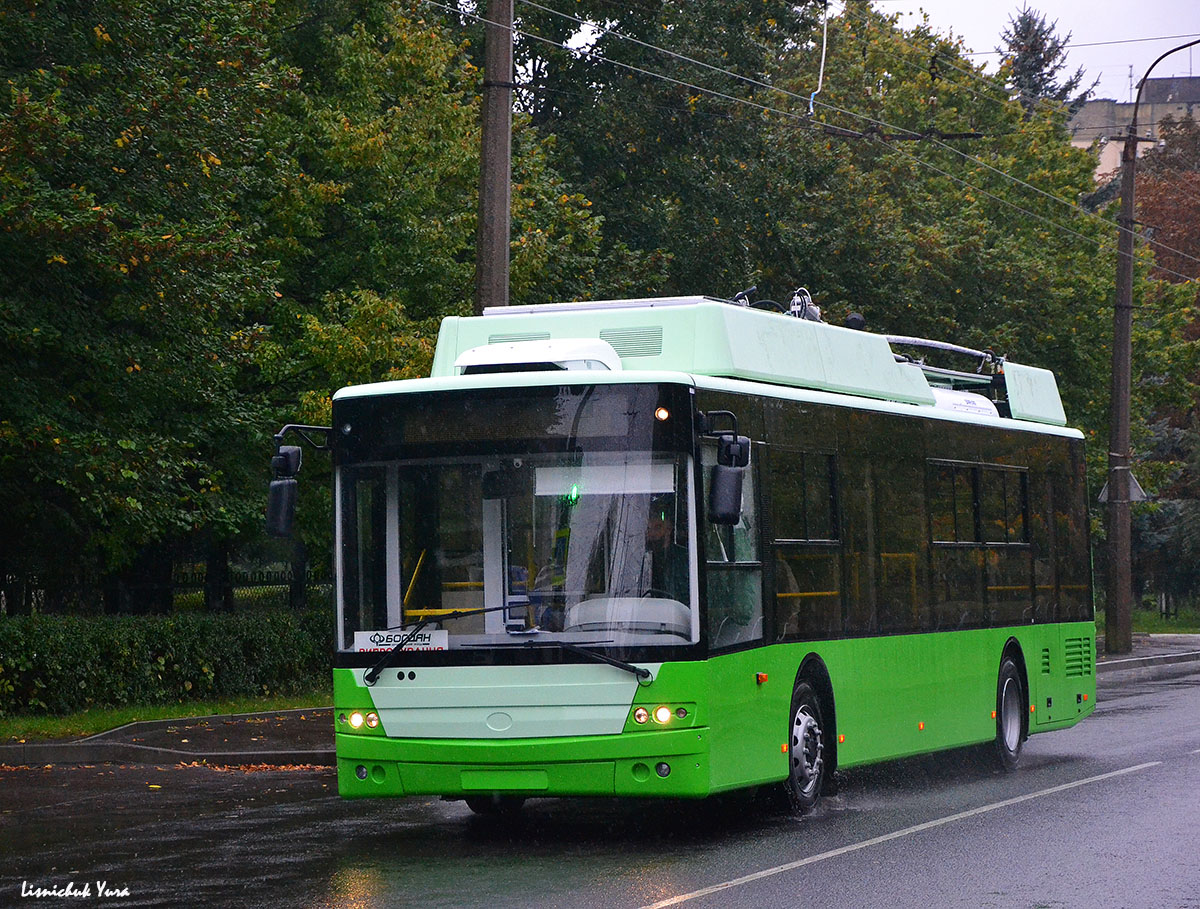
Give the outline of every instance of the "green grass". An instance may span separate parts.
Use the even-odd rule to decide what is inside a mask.
[[[89,710],[62,716],[26,716],[0,717],[0,742],[29,741],[78,737],[99,733],[133,721],[244,713],[332,705],[332,688],[320,688],[309,692],[291,696],[246,697],[221,700],[187,701],[151,706],[127,706],[122,708]]]
[[[1177,616],[1171,619],[1163,618],[1156,609],[1146,609],[1134,608],[1132,615],[1132,628],[1134,633],[1162,634],[1167,633],[1200,633],[1200,609],[1180,609]],[[1099,633],[1103,634],[1105,627],[1105,614],[1103,610],[1096,610],[1096,626]]]

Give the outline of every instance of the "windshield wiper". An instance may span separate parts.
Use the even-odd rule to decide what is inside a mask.
[[[465,647],[549,648],[557,648],[583,656],[594,661],[610,665],[635,675],[639,684],[652,682],[652,673],[647,669],[594,650],[589,649],[570,642],[562,641],[548,640],[546,641],[529,641],[516,643],[466,644]],[[610,642],[595,642],[599,643],[612,643]]]
[[[428,615],[419,620],[398,643],[395,647],[390,650],[370,669],[363,676],[365,683],[369,686],[374,685],[382,671],[390,665],[396,654],[402,651],[404,647],[414,639],[419,632],[432,622],[439,622],[473,616],[509,609],[507,605],[448,612],[440,615]]]

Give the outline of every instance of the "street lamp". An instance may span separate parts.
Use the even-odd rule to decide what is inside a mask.
[[[1135,227],[1134,178],[1136,160],[1138,109],[1143,88],[1153,68],[1169,55],[1200,43],[1194,40],[1167,51],[1154,61],[1140,81],[1122,157],[1121,192],[1114,320],[1112,381],[1111,392],[1107,528],[1108,542],[1108,568],[1106,582],[1106,622],[1105,641],[1107,653],[1129,653],[1132,649],[1131,523],[1130,516],[1130,422],[1132,289],[1134,232]]]

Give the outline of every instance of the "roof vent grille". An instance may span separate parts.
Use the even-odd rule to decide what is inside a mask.
[[[550,339],[550,332],[525,332],[523,333],[505,333],[488,335],[488,344],[492,344],[527,341],[546,340]]]
[[[649,357],[661,355],[663,330],[660,325],[641,328],[607,329],[600,331],[600,339],[609,342],[620,357]]]

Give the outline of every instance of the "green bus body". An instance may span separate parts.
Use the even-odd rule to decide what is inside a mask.
[[[700,797],[787,779],[793,687],[807,677],[824,697],[827,765],[845,768],[996,739],[997,677],[1006,654],[1017,664],[1024,692],[1022,735],[1072,726],[1095,708],[1094,635],[1081,434],[1066,427],[1052,376],[1042,370],[1006,364],[1008,416],[977,415],[940,407],[923,373],[896,361],[883,338],[696,299],[537,308],[445,322],[431,379],[348,388],[335,395],[332,446],[337,469],[339,634],[334,693],[339,792],[345,797],[444,795]],[[617,469],[642,478],[644,498],[669,482],[692,557],[690,592],[679,593],[678,614],[693,622],[662,641],[634,634],[614,644],[607,632],[584,642],[652,673],[651,680],[559,649],[521,646],[538,638],[538,628],[496,629],[495,618],[472,619],[479,643],[399,653],[372,685],[363,676],[395,639],[384,632],[464,606],[492,605],[493,581],[462,582],[448,541],[492,520],[517,521],[517,485],[540,489],[565,474],[551,450],[592,451],[598,479]],[[460,375],[454,365],[467,351],[512,343],[581,338],[605,340],[620,358],[619,369],[505,369]],[[723,529],[706,523],[704,494],[715,454],[701,414],[731,412],[752,442],[740,525]],[[516,463],[536,427],[552,424],[533,479],[489,479],[491,450]],[[471,483],[497,486],[473,523],[449,514],[460,467],[474,459]],[[519,561],[506,550],[499,558],[506,598]],[[556,506],[563,515],[577,507],[578,483]],[[609,607],[633,615],[639,603],[609,596]],[[369,634],[379,635],[380,647],[354,652]],[[666,616],[668,596],[656,590],[651,602]],[[645,463],[621,454],[622,446],[647,452]],[[387,560],[371,553],[384,546],[401,551]],[[533,599],[532,569],[520,587]],[[353,728],[354,715],[379,720]]]

